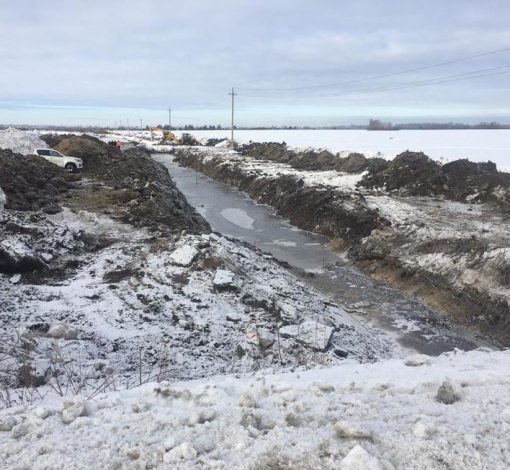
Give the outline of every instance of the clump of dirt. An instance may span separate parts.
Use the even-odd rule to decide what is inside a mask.
[[[72,180],[79,180],[79,175],[68,174],[64,170],[40,157],[17,154],[9,150],[0,150],[0,185],[7,198],[5,208],[23,211],[36,211],[42,209],[49,213],[59,212],[61,203],[70,197],[69,189],[74,187]]]
[[[34,271],[48,270],[62,255],[82,250],[85,244],[81,241],[81,232],[71,230],[67,227],[59,226],[46,219],[43,214],[26,211],[1,211],[0,216],[0,272],[9,274],[20,273],[28,274]]]
[[[240,154],[257,159],[275,161],[279,163],[286,163],[297,169],[317,171],[333,170],[338,157],[326,150],[316,151],[311,149],[297,152],[293,150],[288,149],[285,142],[281,143],[272,142],[268,143],[257,143],[251,142],[241,146],[237,149]]]
[[[498,172],[496,165],[491,162],[479,163],[471,162],[466,159],[453,161],[442,166],[423,153],[406,151],[400,154],[385,167],[377,168],[369,168],[369,174],[364,177],[359,186],[370,188],[383,188],[388,191],[403,196],[442,196],[448,199],[463,202],[493,202],[504,203],[510,200],[510,174]]]
[[[210,232],[210,226],[195,210],[176,187],[166,168],[152,159],[148,151],[139,147],[132,148],[123,152],[94,137],[85,135],[79,136],[66,136],[62,139],[58,136],[44,136],[46,142],[65,155],[77,157],[83,160],[83,173],[94,178],[97,183],[83,187],[81,197],[74,202],[75,208],[93,211],[102,211],[117,215],[123,221],[155,230],[175,232],[185,230],[191,233]]]

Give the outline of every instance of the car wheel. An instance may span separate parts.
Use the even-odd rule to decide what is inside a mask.
[[[70,173],[75,173],[77,170],[77,168],[75,164],[73,163],[69,163],[65,165],[65,167],[66,171]]]

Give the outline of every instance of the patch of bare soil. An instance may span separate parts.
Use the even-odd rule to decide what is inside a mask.
[[[25,211],[33,211],[42,210],[49,213],[56,213],[62,210],[60,206],[68,200],[71,196],[70,190],[75,187],[74,181],[81,179],[79,175],[68,174],[64,170],[40,157],[17,154],[9,150],[0,150],[0,186],[8,199],[4,208]]]
[[[123,152],[93,137],[87,136],[74,136],[63,138],[54,138],[50,135],[44,138],[49,145],[54,144],[56,149],[64,154],[81,158],[84,162],[83,174],[88,178],[76,193],[76,196],[70,204],[73,209],[107,213],[136,226],[143,226],[155,231],[169,232],[186,230],[191,233],[202,233],[211,231],[209,225],[188,202],[176,187],[166,168],[152,159],[148,151],[136,147]]]

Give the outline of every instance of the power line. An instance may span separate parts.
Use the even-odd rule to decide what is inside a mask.
[[[316,89],[341,86],[390,77],[414,72],[447,65],[495,54],[502,52],[510,51],[510,47],[497,50],[471,56],[434,64],[406,70],[389,74],[360,79],[344,82],[334,84],[318,85],[301,87],[287,88],[241,88],[241,90],[249,91],[251,90],[272,91],[296,91],[308,89]]]
[[[495,75],[499,75],[507,72],[494,73],[481,75],[471,76],[466,77],[466,75],[480,74],[491,71],[498,70],[510,67],[510,65],[505,65],[486,69],[482,69],[464,73],[445,76],[411,82],[403,83],[399,85],[381,86],[382,87],[358,89],[341,92],[322,94],[306,95],[294,96],[293,98],[326,97],[339,96],[351,94],[357,94],[394,90],[419,86],[431,85],[456,81],[465,80]],[[257,95],[251,95],[247,94],[246,97],[267,98],[284,98],[284,95],[277,96],[275,95],[269,95],[265,96],[261,94]],[[460,80],[448,80],[458,78]]]
[[[466,80],[488,76],[504,74],[505,73],[510,73],[510,71],[465,77],[468,75],[478,74],[506,68],[510,68],[510,65],[506,65],[487,69],[480,70],[447,76],[405,83],[398,85],[381,87],[368,89],[354,90],[331,94],[313,95],[316,96],[320,96],[324,97],[329,96],[340,96],[346,94],[356,94],[368,92],[385,91],[429,85],[431,85],[456,81]],[[457,78],[459,80],[448,80]]]

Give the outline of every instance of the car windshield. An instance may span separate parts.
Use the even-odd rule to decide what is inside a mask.
[[[52,150],[50,152],[50,156],[57,157],[62,157],[62,153],[61,155],[58,151]]]

